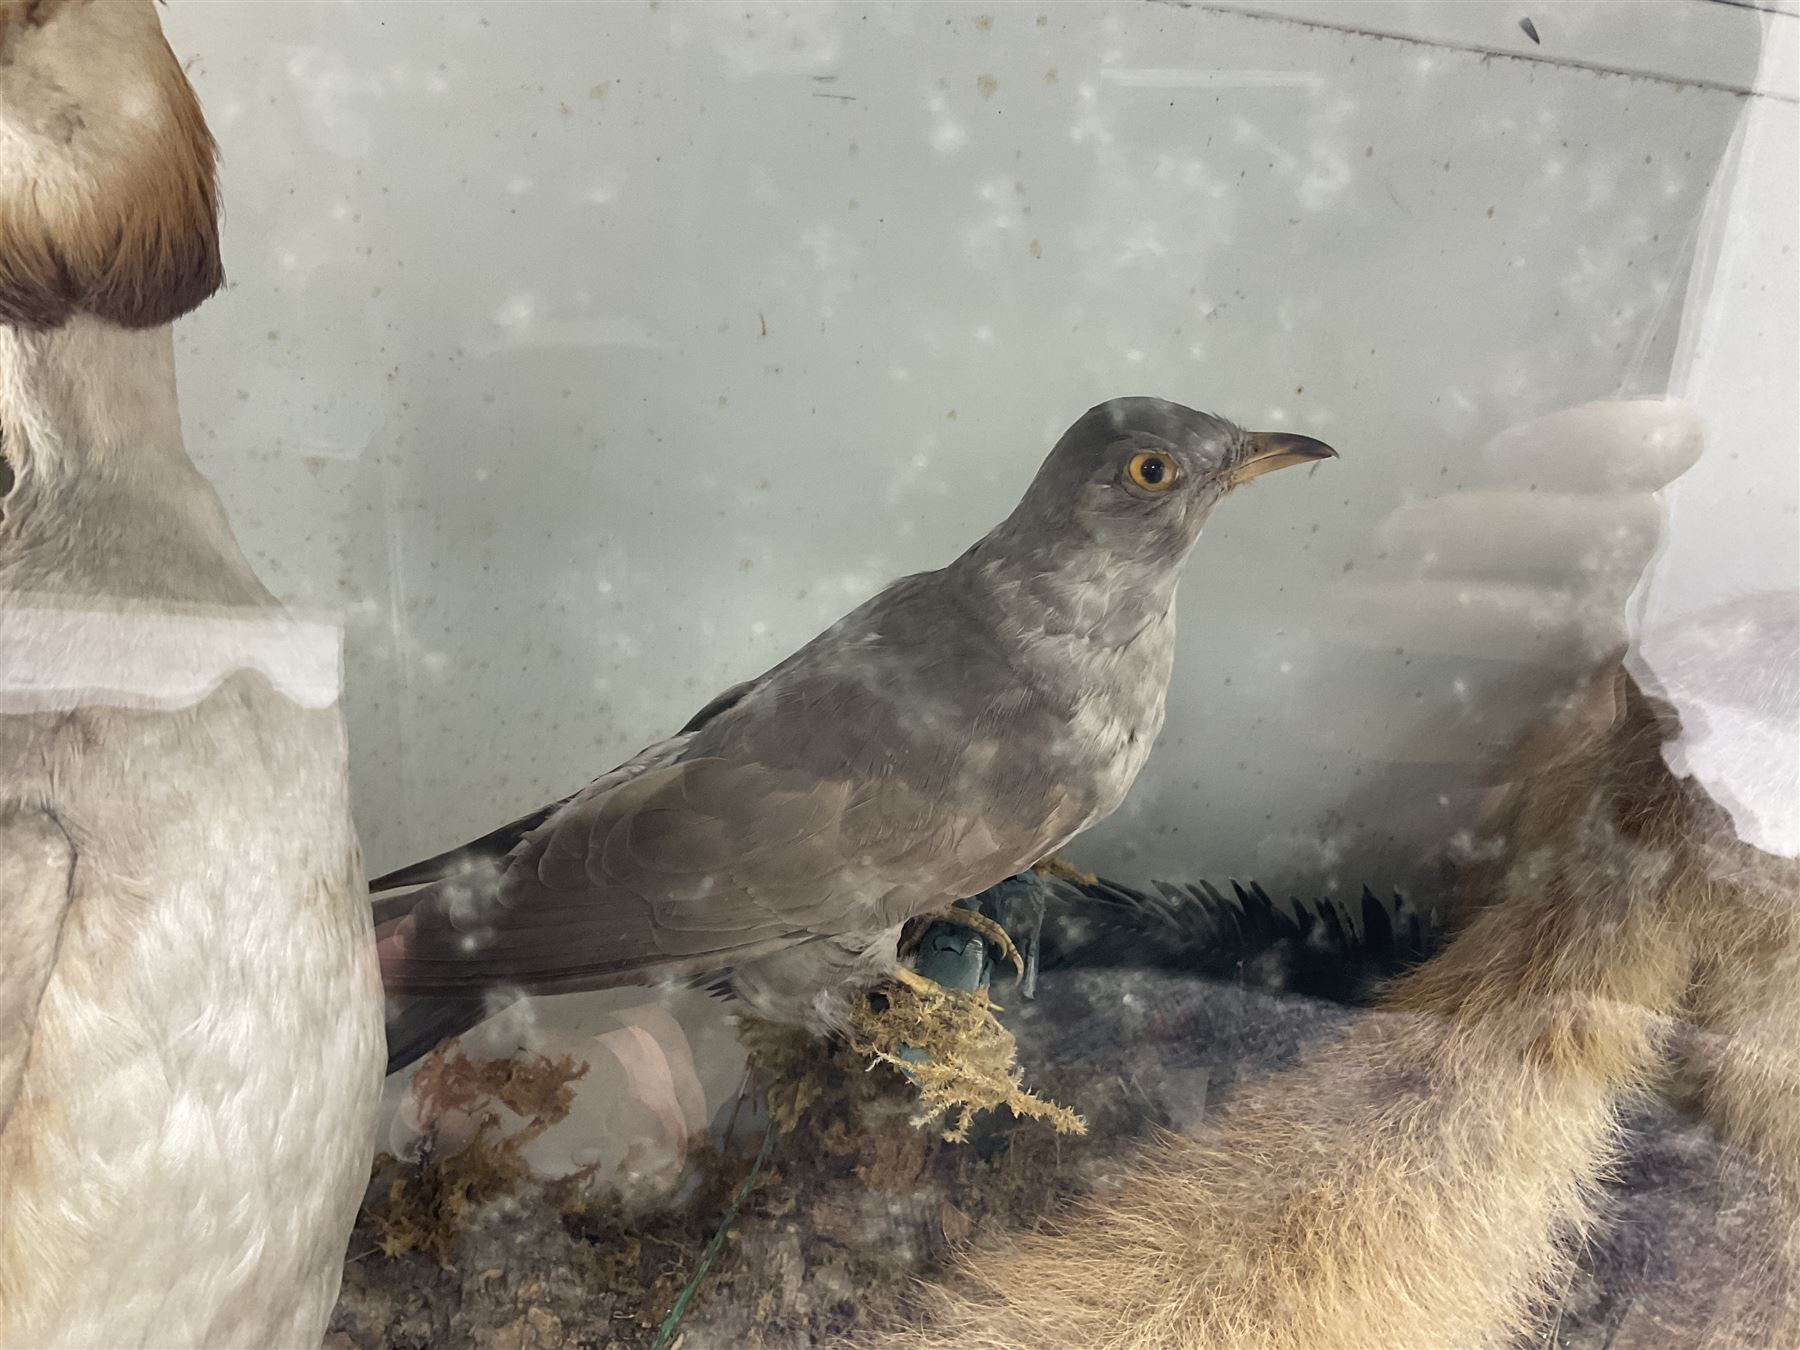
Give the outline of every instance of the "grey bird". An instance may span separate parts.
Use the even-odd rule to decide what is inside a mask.
[[[1039,861],[1119,806],[1160,732],[1173,660],[1176,583],[1212,509],[1232,488],[1272,470],[1334,456],[1331,447],[1300,434],[1247,432],[1229,421],[1156,398],[1128,396],[1089,409],[1056,443],[1013,513],[949,565],[896,581],[763,675],[724,691],[674,735],[572,795],[450,852],[375,880],[372,892],[424,887],[377,903],[376,918],[390,1006],[390,1072],[486,1015],[489,990],[561,992],[670,979],[710,980],[761,1017],[822,1032],[842,1028],[859,993],[896,971],[896,942],[909,919],[938,913]]]

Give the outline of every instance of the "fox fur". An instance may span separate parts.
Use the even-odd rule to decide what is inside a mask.
[[[1800,867],[1738,842],[1728,817],[1690,780],[1675,777],[1660,751],[1676,730],[1674,714],[1614,662],[1596,674],[1565,714],[1524,741],[1492,822],[1507,847],[1465,877],[1459,932],[1435,958],[1392,984],[1350,1031],[1263,1081],[1244,1085],[1228,1108],[1194,1135],[1164,1138],[1130,1168],[1120,1188],[1037,1231],[964,1256],[953,1278],[921,1291],[918,1324],[883,1345],[990,1350],[1066,1345],[1104,1350],[1488,1350],[1537,1332],[1594,1219],[1598,1185],[1620,1152],[1623,1110],[1665,1082],[1678,1045],[1687,1047],[1703,1110],[1785,1190],[1789,1215],[1800,1210]],[[1800,1248],[1793,1228],[1745,1263],[1758,1288],[1739,1321],[1711,1329],[1711,1345],[1800,1344],[1800,1312],[1787,1271]]]

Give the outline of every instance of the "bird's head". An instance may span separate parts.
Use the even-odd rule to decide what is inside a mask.
[[[1275,469],[1334,457],[1337,452],[1321,441],[1288,432],[1249,432],[1226,420],[1157,398],[1124,396],[1091,408],[1064,433],[1040,468],[1012,520],[1026,519],[1062,538],[1091,541],[1119,560],[1160,566],[1177,564],[1187,555],[1216,503],[1234,488]]]

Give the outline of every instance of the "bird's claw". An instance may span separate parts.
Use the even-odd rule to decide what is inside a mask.
[[[920,937],[921,942],[930,923],[938,922],[951,924],[971,930],[993,945],[1001,958],[1015,968],[1014,986],[1025,980],[1027,972],[1026,960],[1011,937],[1000,923],[977,910],[956,906],[921,916]]]
[[[939,998],[945,996],[947,992],[943,986],[903,964],[897,967],[893,973],[895,980],[923,998]]]

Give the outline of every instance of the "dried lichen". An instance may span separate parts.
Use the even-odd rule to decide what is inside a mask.
[[[914,976],[884,983],[854,1008],[847,1048],[868,1067],[881,1063],[900,1072],[916,1089],[923,1109],[913,1114],[912,1124],[921,1130],[943,1121],[942,1136],[947,1142],[964,1142],[976,1113],[1005,1106],[1018,1118],[1046,1121],[1057,1134],[1083,1135],[1086,1123],[1072,1109],[1040,1097],[1024,1087],[1014,1037],[1000,1021],[985,989],[969,992],[942,988]],[[808,1035],[745,1018],[737,1032],[759,1069],[767,1108],[781,1133],[790,1133],[833,1088],[837,1070],[832,1049]],[[843,1129],[842,1122],[833,1121],[825,1129]]]
[[[971,993],[935,987],[921,981],[888,984],[852,1012],[851,1044],[859,1053],[903,1072],[916,1086],[924,1108],[911,1121],[920,1129],[944,1121],[943,1138],[953,1143],[965,1140],[976,1112],[1005,1105],[1017,1117],[1045,1120],[1057,1133],[1080,1135],[1087,1129],[1082,1119],[1067,1107],[1044,1099],[1024,1088],[1013,1036],[1000,1022],[984,988]],[[903,1047],[922,1053],[923,1059],[903,1058]]]
[[[828,1079],[819,1041],[807,1033],[754,1019],[740,1019],[736,1033],[756,1066],[766,1108],[782,1134],[790,1133],[826,1093]]]
[[[428,1056],[418,1069],[413,1089],[422,1107],[434,1114],[449,1110],[463,1111],[477,1120],[474,1135],[459,1149],[431,1157],[393,1180],[373,1215],[378,1246],[390,1258],[415,1250],[428,1251],[448,1266],[457,1241],[477,1205],[513,1192],[531,1173],[522,1151],[526,1145],[567,1116],[573,1103],[573,1085],[589,1071],[571,1057],[523,1056],[515,1059],[475,1061],[445,1045]],[[523,1127],[505,1134],[495,1105],[504,1107],[525,1120]]]
[[[590,1068],[567,1055],[554,1061],[542,1055],[475,1061],[460,1052],[449,1053],[448,1043],[424,1058],[416,1072],[411,1089],[422,1105],[436,1114],[451,1109],[478,1111],[496,1102],[534,1123],[538,1133],[568,1116],[573,1102],[573,1084],[585,1077]]]
[[[758,1100],[797,1111],[791,1132],[779,1133],[717,1259],[700,1280],[677,1334],[687,1333],[686,1350],[771,1350],[847,1342],[892,1318],[953,1246],[1016,1231],[1103,1179],[1121,1149],[1166,1118],[1146,1113],[1145,1095],[1121,1084],[1117,1049],[1091,1064],[1068,1038],[1069,1015],[1085,1025],[1101,1013],[1086,1001],[1062,1013],[1040,1001],[1018,1027],[1021,1059],[1043,1064],[1045,1093],[1091,1106],[1088,1137],[1076,1140],[1000,1110],[976,1117],[967,1143],[952,1144],[910,1123],[920,1104],[916,1087],[888,1066],[877,1068],[844,1041],[746,1021],[738,1032],[757,1057]],[[696,1270],[744,1178],[768,1116],[746,1100],[727,1142],[690,1150],[691,1188],[648,1208],[586,1187],[525,1182],[505,1202],[477,1204],[446,1268],[428,1248],[389,1259],[379,1253],[381,1186],[359,1222],[334,1328],[347,1350],[482,1350],[505,1345],[564,1350],[646,1350]],[[519,1341],[522,1317],[556,1317],[561,1336]],[[1060,1030],[1046,1042],[1041,1023],[1048,1014]],[[1110,984],[1103,1008],[1117,1005]]]

